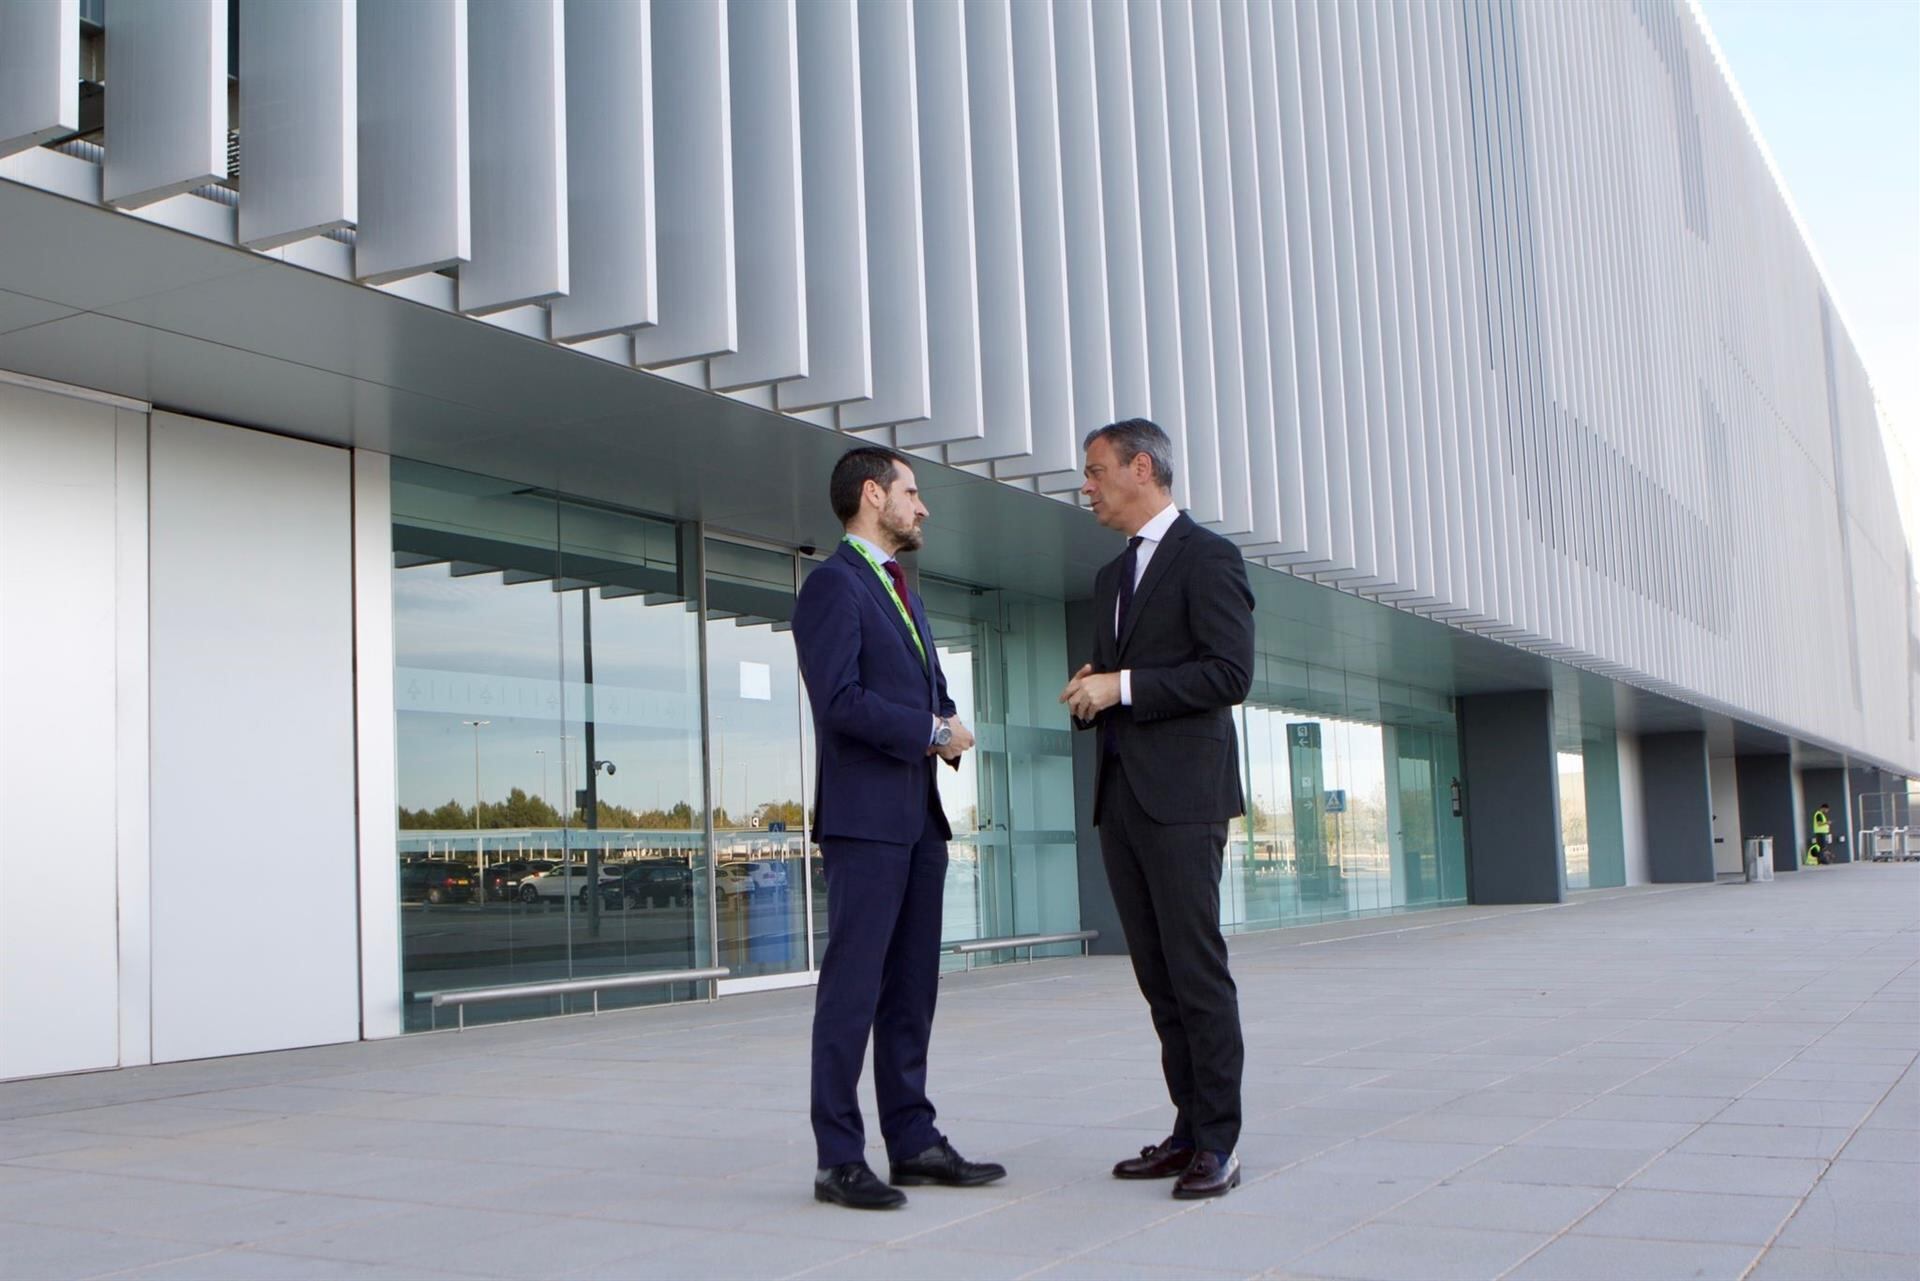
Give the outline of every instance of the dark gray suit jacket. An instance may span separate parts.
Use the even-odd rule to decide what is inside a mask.
[[[1242,555],[1231,542],[1199,526],[1182,512],[1154,552],[1130,606],[1125,634],[1116,638],[1112,630],[1123,557],[1108,563],[1097,574],[1094,593],[1096,645],[1091,661],[1096,672],[1131,671],[1132,706],[1115,705],[1079,729],[1112,721],[1128,783],[1146,814],[1159,823],[1224,822],[1244,812],[1237,741],[1230,709],[1244,700],[1250,689],[1254,654],[1254,602]],[[1100,822],[1100,782],[1095,781],[1094,823]]]

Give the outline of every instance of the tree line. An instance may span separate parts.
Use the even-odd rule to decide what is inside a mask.
[[[543,797],[528,795],[523,788],[514,786],[503,801],[480,801],[478,824],[473,809],[452,798],[436,808],[398,808],[398,825],[401,830],[482,830],[557,828],[587,828],[585,810],[578,808],[564,816]],[[702,826],[700,810],[683,800],[666,809],[637,810],[603,800],[596,807],[599,829],[693,830]],[[764,802],[738,822],[722,807],[714,811],[715,828],[749,827],[757,817],[762,831],[779,821],[792,831],[801,830],[805,811],[799,801]]]

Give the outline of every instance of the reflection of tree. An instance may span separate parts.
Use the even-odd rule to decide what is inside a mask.
[[[585,815],[578,811],[564,819],[549,802],[515,787],[502,802],[481,802],[478,827],[482,829],[585,828]],[[669,808],[638,811],[601,800],[598,806],[598,827],[610,829],[644,829],[691,830],[700,825],[698,811],[687,802],[679,802]],[[452,799],[437,808],[410,810],[401,806],[397,817],[400,830],[472,830],[475,826],[473,810]]]

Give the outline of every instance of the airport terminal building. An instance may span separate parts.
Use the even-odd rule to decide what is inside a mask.
[[[1245,550],[1258,602],[1258,671],[1238,721],[1248,813],[1231,830],[1222,919],[1235,932],[1471,903],[1561,902],[1570,892],[1740,873],[1744,839],[1770,835],[1780,876],[1846,874],[1797,868],[1813,806],[1831,803],[1844,859],[1865,824],[1904,824],[1905,779],[1920,773],[1915,582],[1865,367],[1701,17],[1689,4],[1193,0],[0,0],[0,823],[0,1079],[374,1038],[448,1025],[435,994],[525,986],[465,1019],[524,1018],[811,983],[825,942],[824,889],[810,835],[812,733],[789,628],[797,587],[839,536],[825,497],[831,461],[857,440],[910,452],[931,517],[915,570],[955,699],[981,746],[941,787],[954,825],[945,940],[1100,931],[1096,951],[1120,942],[1088,819],[1093,747],[1055,698],[1092,643],[1092,573],[1120,549],[1077,499],[1082,434],[1117,417],[1151,416],[1176,442],[1178,503]],[[552,993],[554,983],[721,969],[655,986]]]

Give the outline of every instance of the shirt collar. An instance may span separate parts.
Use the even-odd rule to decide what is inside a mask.
[[[1138,536],[1147,542],[1157,543],[1163,540],[1169,530],[1180,514],[1177,504],[1169,502],[1164,508],[1141,527],[1137,532]]]
[[[844,537],[849,541],[866,550],[875,562],[884,564],[895,559],[876,544],[859,536],[848,532]]]

